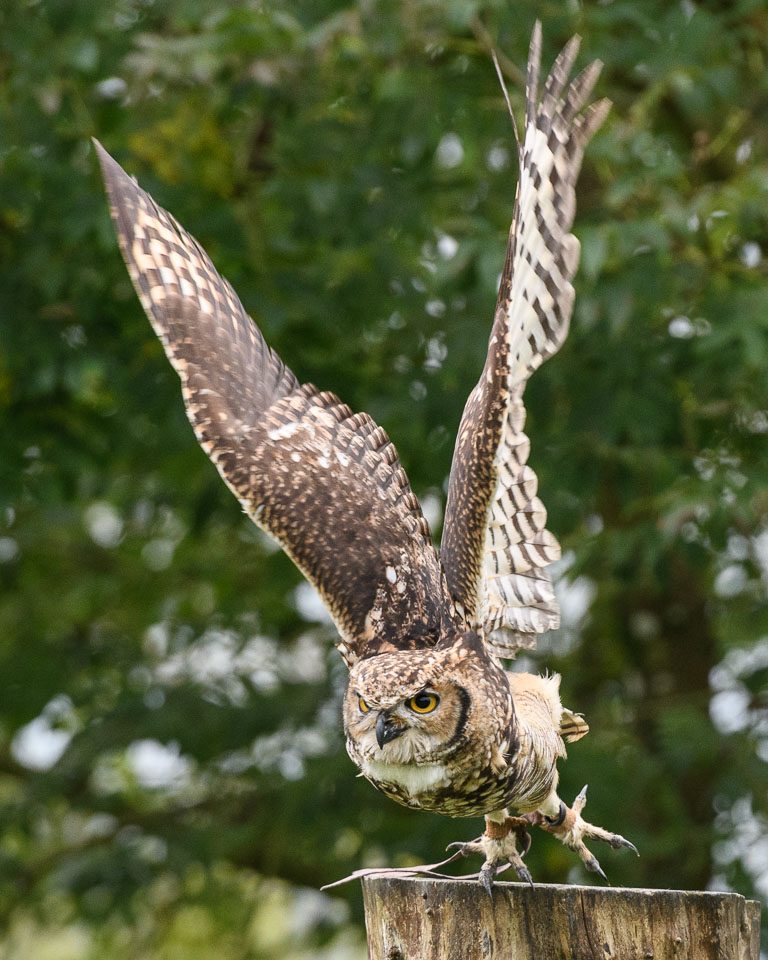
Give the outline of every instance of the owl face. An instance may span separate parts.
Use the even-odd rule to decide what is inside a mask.
[[[458,641],[454,645],[418,651],[401,651],[383,654],[356,663],[352,669],[344,703],[344,722],[349,752],[355,762],[364,769],[366,762],[393,764],[431,764],[455,755],[479,729],[492,736],[495,729],[509,724],[508,687],[504,673],[485,656],[477,655],[475,646]]]
[[[464,735],[471,700],[469,693],[462,685],[446,678],[416,683],[396,693],[386,689],[379,690],[376,685],[350,682],[344,701],[344,722],[348,740],[354,747],[353,759],[359,763],[366,760],[377,760],[392,764],[415,764],[432,762],[444,756],[450,742],[456,744]]]

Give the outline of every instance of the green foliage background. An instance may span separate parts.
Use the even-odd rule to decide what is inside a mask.
[[[532,456],[553,529],[564,546],[565,625],[526,663],[562,673],[565,701],[585,713],[593,730],[562,767],[565,797],[590,782],[589,818],[632,838],[642,858],[599,852],[613,883],[768,893],[768,555],[766,462],[768,341],[768,10],[764,2],[384,0],[203,3],[198,0],[8,0],[0,10],[0,907],[3,959],[363,957],[360,897],[354,888],[326,900],[315,888],[361,865],[430,861],[451,840],[474,836],[480,825],[401,810],[358,778],[344,751],[338,713],[344,673],[328,624],[314,620],[294,567],[253,529],[196,444],[184,416],[178,384],[139,306],[119,256],[89,137],[96,136],[206,247],[266,336],[295,372],[372,414],[393,437],[416,492],[439,514],[459,414],[482,365],[517,178],[512,133],[487,50],[499,48],[518,115],[522,113],[521,73],[535,16],[543,20],[546,67],[573,31],[584,36],[581,64],[599,56],[606,64],[598,90],[616,105],[585,157],[576,227],[583,249],[572,332],[564,350],[535,375],[527,393]],[[543,834],[535,837],[529,866],[538,881],[587,880],[569,852]]]

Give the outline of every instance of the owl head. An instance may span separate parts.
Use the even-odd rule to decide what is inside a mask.
[[[488,655],[484,644],[476,634],[470,632],[442,640],[433,648],[389,652],[359,661],[351,669],[344,704],[344,723],[349,754],[358,765],[373,760],[390,764],[424,764],[442,760],[463,747],[481,731],[486,738],[498,727],[508,725],[512,710],[512,702],[505,674]]]

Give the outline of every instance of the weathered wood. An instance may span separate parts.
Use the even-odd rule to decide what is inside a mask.
[[[733,893],[725,893],[538,884],[532,889],[525,884],[496,882],[492,899],[476,882],[384,877],[364,877],[363,886],[370,960],[637,960],[759,960],[760,904]]]

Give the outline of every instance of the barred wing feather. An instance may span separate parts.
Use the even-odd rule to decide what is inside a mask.
[[[559,615],[548,566],[560,557],[560,546],[546,527],[547,512],[537,494],[537,477],[527,462],[530,444],[523,430],[525,416],[523,393],[528,376],[561,346],[567,334],[574,301],[573,277],[579,261],[579,242],[570,231],[575,213],[575,186],[585,146],[608,112],[610,102],[604,99],[583,110],[602,66],[594,61],[566,87],[580,41],[574,36],[558,57],[538,99],[541,29],[537,22],[531,41],[526,84],[526,121],[513,219],[485,366],[480,379],[467,402],[459,430],[452,464],[441,554],[452,596],[470,624],[485,634],[498,655],[511,656],[522,647],[534,646],[537,634],[558,625]]]
[[[388,650],[434,645],[453,612],[440,563],[428,527],[389,437],[366,413],[355,414],[335,396],[300,382],[266,343],[227,281],[222,278],[198,243],[96,143],[121,249],[141,301],[181,381],[187,414],[200,443],[251,519],[276,539],[321,594],[342,636],[338,646],[348,663]]]

